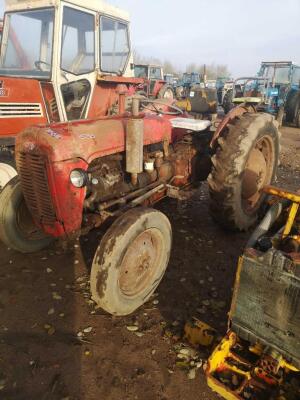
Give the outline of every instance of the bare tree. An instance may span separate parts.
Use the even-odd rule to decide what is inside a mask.
[[[204,64],[191,63],[186,66],[186,72],[190,73],[192,72],[196,72],[200,74],[201,80],[204,76],[204,70],[206,67],[206,75],[207,79],[216,79],[219,77],[225,78],[229,78],[231,75],[227,65],[221,64]],[[159,59],[154,57],[145,56],[141,55],[138,51],[134,50],[133,54],[134,58],[134,64],[149,64],[162,65],[164,69],[164,73],[172,74],[180,76],[183,73],[172,63],[168,59],[163,62]]]

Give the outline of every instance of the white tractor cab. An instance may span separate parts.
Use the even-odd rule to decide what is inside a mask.
[[[3,25],[3,21],[1,18],[0,23],[0,42],[1,44],[2,37]]]
[[[83,1],[79,0],[5,0],[5,10],[0,62],[0,190],[16,173],[13,154],[16,134],[31,125],[99,117],[109,114],[118,107],[119,98],[121,93],[129,95],[133,94],[137,85],[144,81],[135,79],[132,68],[132,56],[129,29],[129,14],[100,0]]]

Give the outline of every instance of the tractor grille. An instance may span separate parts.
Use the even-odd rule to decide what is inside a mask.
[[[30,118],[39,117],[43,117],[43,113],[42,108],[40,103],[0,103],[0,118],[5,118],[32,117]]]
[[[51,114],[56,114],[58,112],[58,108],[57,103],[55,98],[54,98],[50,100],[49,104],[50,106]]]
[[[46,161],[44,157],[38,154],[26,153],[19,153],[17,157],[17,166],[21,181],[23,191],[27,206],[34,217],[40,224],[53,225],[56,220],[56,216],[52,202],[47,179]]]

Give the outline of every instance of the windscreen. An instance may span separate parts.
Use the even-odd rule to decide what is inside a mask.
[[[95,67],[95,19],[94,15],[64,6],[63,20],[62,39],[61,68],[65,71],[77,75],[85,74],[94,71]]]
[[[3,33],[3,37],[1,50],[0,75],[21,76],[28,76],[46,78],[50,78],[51,73],[52,61],[53,32],[54,20],[54,8],[48,8],[48,9],[29,11],[16,12],[6,14]]]
[[[289,66],[269,65],[264,65],[262,68],[261,72],[261,76],[268,78],[272,82],[274,81],[275,84],[288,84],[290,81],[290,70],[291,70]]]
[[[107,17],[101,17],[100,43],[101,45],[101,70],[105,72],[120,73],[124,71],[129,54],[129,41],[128,28],[127,24],[111,18]]]
[[[134,74],[136,78],[148,78],[148,66],[139,65],[135,65],[134,68]]]

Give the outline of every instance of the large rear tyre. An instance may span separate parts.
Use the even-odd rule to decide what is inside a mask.
[[[262,190],[264,186],[272,183],[275,178],[279,159],[280,143],[277,124],[271,115],[262,113],[247,113],[237,118],[227,126],[227,130],[218,142],[218,147],[215,154],[212,158],[213,168],[208,180],[211,200],[210,209],[212,217],[220,224],[227,229],[245,231],[255,224],[259,216],[259,212],[266,196]]]
[[[99,307],[111,314],[121,316],[130,314],[147,301],[156,289],[164,275],[169,259],[171,249],[172,237],[171,226],[166,216],[160,212],[153,209],[137,208],[127,212],[117,219],[105,234],[97,250],[93,261],[90,280],[92,297]]]
[[[234,90],[230,89],[225,93],[223,100],[223,107],[225,114],[229,113],[230,110],[235,106],[233,102],[232,103],[233,97],[233,91]]]
[[[158,98],[161,99],[168,99],[173,100],[175,97],[173,88],[169,85],[164,85],[160,90],[158,94]]]
[[[296,91],[292,91],[288,94],[285,107],[286,117],[286,122],[291,124],[296,123],[296,126],[300,127],[300,126],[298,126],[297,116],[298,112],[300,109],[300,91],[298,90]]]
[[[20,183],[17,176],[16,176],[6,184],[4,188],[0,193],[0,240],[5,243],[8,247],[13,249],[22,253],[33,253],[41,250],[48,246],[53,239],[47,236],[35,225],[31,215],[27,208],[23,195]]]

